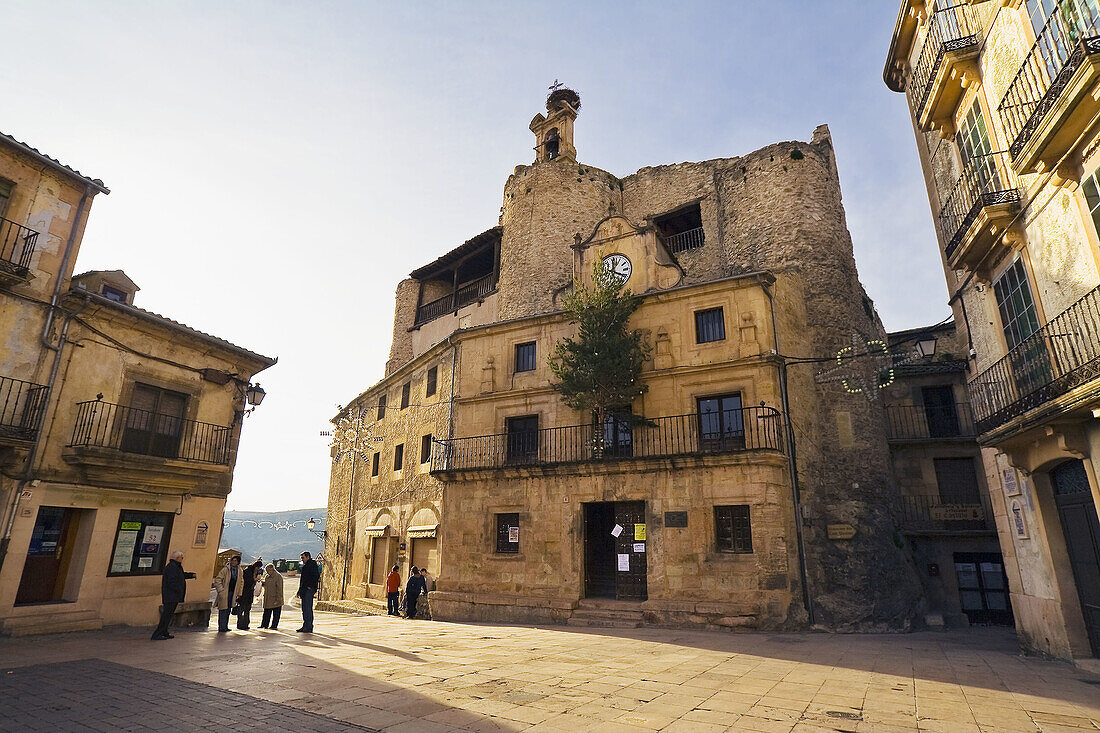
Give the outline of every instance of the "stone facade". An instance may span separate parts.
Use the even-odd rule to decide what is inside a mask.
[[[0,250],[0,328],[6,336],[0,351],[0,491],[4,533],[0,549],[0,633],[19,634],[94,628],[107,624],[155,625],[160,601],[160,569],[169,551],[185,551],[185,567],[198,574],[176,614],[178,623],[203,622],[209,615],[208,595],[226,498],[230,489],[249,378],[275,361],[132,305],[139,287],[120,270],[72,275],[93,196],[108,192],[101,182],[86,177],[9,138],[0,136],[0,181],[4,194],[0,240],[34,249],[24,269],[21,251]]]
[[[1006,567],[1016,625],[1024,648],[1064,658],[1100,657],[1100,536],[1096,409],[1100,406],[1100,380],[1094,379],[1100,359],[1100,330],[1091,315],[1100,301],[1096,209],[1098,85],[1095,46],[1080,41],[1098,36],[1096,13],[1063,1],[1049,18],[1046,3],[981,3],[934,11],[931,3],[904,0],[891,42],[884,78],[889,87],[908,96],[955,318],[966,341],[968,388],[984,456],[984,470]],[[1066,53],[1043,53],[1057,47]]]

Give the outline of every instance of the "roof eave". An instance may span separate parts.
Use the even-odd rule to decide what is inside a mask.
[[[917,26],[917,20],[914,14],[916,6],[920,6],[922,13],[925,6],[923,0],[903,0],[897,18],[883,72],[883,80],[888,88],[896,92],[904,92],[904,83],[897,69],[897,63],[907,57],[911,49]]]

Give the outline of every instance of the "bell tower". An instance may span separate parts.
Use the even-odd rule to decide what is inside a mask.
[[[576,162],[576,150],[573,143],[573,131],[574,123],[581,105],[579,94],[555,81],[546,100],[547,115],[537,114],[532,120],[529,127],[536,137],[536,164],[561,157]]]

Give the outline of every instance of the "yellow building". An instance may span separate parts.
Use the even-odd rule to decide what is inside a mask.
[[[895,531],[899,514],[881,405],[844,390],[841,380],[816,380],[815,369],[852,342],[877,343],[886,335],[857,277],[828,127],[820,126],[808,142],[780,142],[741,157],[649,167],[622,178],[578,161],[573,135],[580,99],[573,90],[556,89],[530,124],[537,150],[534,163],[518,166],[505,184],[501,219],[492,227],[410,274],[397,288],[393,340],[385,378],[336,415],[323,596],[337,605],[378,603],[389,566],[427,565],[439,584],[430,602],[434,617],[589,624],[659,624],[762,628],[820,625],[844,629],[903,628],[921,616],[919,583]],[[627,408],[650,423],[632,428],[613,416],[605,426],[565,406],[552,387],[547,360],[557,342],[574,331],[562,310],[562,298],[597,266],[613,268],[643,300],[630,325],[644,331],[652,351],[642,377],[650,389]],[[594,431],[603,431],[605,448],[595,450]]]
[[[1003,0],[999,2],[903,1],[890,45],[884,76],[887,85],[908,98],[955,317],[967,337],[969,354],[968,389],[1007,571],[1016,626],[1025,647],[1064,658],[1100,657],[1100,545],[1098,461],[1100,454],[1100,274],[1097,258],[1100,195],[1100,7],[1092,0]]]
[[[184,551],[185,567],[199,576],[188,584],[188,599],[177,611],[177,623],[204,623],[209,615],[208,593],[251,377],[275,361],[133,305],[139,287],[120,270],[72,275],[93,197],[108,192],[104,185],[8,136],[0,136],[0,325],[6,337],[0,353],[0,496],[3,503],[0,554],[0,633],[21,634],[96,628],[105,624],[154,624],[159,615],[161,570],[170,551]]]

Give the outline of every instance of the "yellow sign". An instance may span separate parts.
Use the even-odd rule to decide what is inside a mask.
[[[634,524],[634,539],[637,541],[642,541],[646,540],[646,524]]]

